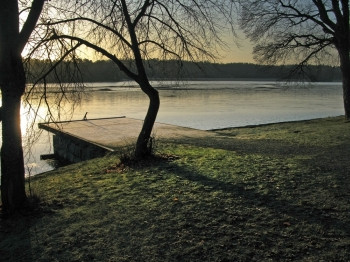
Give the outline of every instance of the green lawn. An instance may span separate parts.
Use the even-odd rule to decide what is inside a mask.
[[[32,192],[41,200],[37,215],[30,215],[10,220],[2,220],[0,224],[0,261],[350,261],[350,124],[338,117],[317,120],[278,124],[255,127],[218,130],[220,138],[183,140],[172,143],[158,142],[156,158],[131,166],[120,165],[116,155],[68,166],[32,179],[31,184]]]

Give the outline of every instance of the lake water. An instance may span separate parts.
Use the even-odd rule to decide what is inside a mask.
[[[229,127],[234,127],[286,121],[301,120],[340,115],[344,114],[343,109],[341,83],[316,83],[301,85],[285,85],[284,83],[255,81],[203,81],[169,82],[153,82],[159,91],[161,99],[161,105],[157,120],[159,122],[172,124],[205,130]],[[120,83],[98,83],[88,84],[91,90],[88,97],[84,99],[79,107],[75,109],[73,116],[69,115],[69,119],[82,119],[87,111],[87,118],[96,118],[122,116],[131,118],[144,119],[148,105],[148,99],[133,82],[122,82]],[[45,130],[29,152],[26,148],[27,173],[35,174],[47,171],[52,169],[48,162],[40,160],[40,154],[48,154],[52,152],[51,137]]]

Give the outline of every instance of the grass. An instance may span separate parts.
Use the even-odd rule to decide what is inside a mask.
[[[350,261],[350,124],[338,117],[291,123],[285,123],[246,128],[238,128],[215,131],[221,136],[210,139],[194,139],[172,143],[158,143],[158,157],[136,165],[126,166],[119,164],[118,156],[112,155],[103,158],[68,166],[32,179],[32,189],[41,200],[40,208],[36,215],[20,217],[12,220],[3,220],[0,224],[0,261]]]

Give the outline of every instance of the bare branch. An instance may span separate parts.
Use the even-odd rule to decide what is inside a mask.
[[[319,14],[321,19],[324,24],[328,26],[334,31],[335,31],[336,27],[336,25],[329,17],[326,9],[324,3],[320,0],[312,0],[317,8],[318,8]],[[325,29],[325,26],[322,27]]]
[[[104,24],[92,19],[84,17],[77,17],[73,18],[64,20],[54,21],[55,22],[50,21],[47,23],[42,24],[48,26],[64,24],[72,22],[86,21],[96,25],[98,29],[99,27],[102,28],[103,28],[109,31],[114,34],[129,47],[131,47],[131,43],[125,39],[123,35],[121,33],[114,29]]]
[[[74,51],[80,46],[82,45],[82,43],[78,43],[73,47],[65,52],[65,54],[61,56],[59,60],[55,62],[55,64],[48,69],[50,70],[47,71],[39,77],[33,85],[34,86],[40,82],[41,81],[47,78],[48,75],[54,71],[57,67],[59,65],[65,60],[68,55]]]
[[[132,28],[135,28],[137,24],[140,20],[145,14],[147,9],[150,5],[150,0],[145,0],[143,5],[139,13],[136,18],[135,18],[132,26],[134,27]]]
[[[175,52],[170,50],[166,48],[164,44],[161,44],[155,41],[148,39],[149,40],[145,40],[139,43],[139,47],[140,46],[144,44],[150,43],[155,45],[156,46],[160,47],[161,50],[165,50],[163,51],[171,54],[179,59],[181,59],[181,56]]]
[[[55,32],[54,34],[51,38],[51,40],[60,39],[69,39],[77,42],[86,46],[98,52],[107,57],[117,64],[119,68],[131,78],[135,80],[137,80],[139,76],[129,70],[116,56],[108,52],[108,51],[81,38],[68,35],[57,35]]]
[[[296,0],[268,0],[264,1],[252,0],[246,0],[241,2],[242,6],[241,21],[240,19],[241,26],[248,37],[255,43],[254,56],[259,62],[270,63],[286,62],[293,63],[304,63],[312,61],[318,61],[317,54],[321,53],[328,54],[328,50],[335,46],[339,42],[339,38],[346,34],[344,29],[342,34],[339,32],[340,24],[336,17],[341,14],[339,1],[327,0],[312,0],[308,1]],[[335,8],[332,8],[331,2]]]
[[[29,38],[33,31],[36,25],[40,15],[42,11],[45,0],[33,0],[28,17],[24,24],[19,36],[19,49],[21,52],[24,48],[29,39]]]

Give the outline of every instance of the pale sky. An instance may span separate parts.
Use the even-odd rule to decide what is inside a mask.
[[[216,62],[221,63],[256,63],[253,58],[252,55],[252,44],[247,40],[241,40],[240,42],[239,40],[239,45],[233,41],[227,41],[227,48],[224,49],[226,50],[218,50],[220,56]],[[86,54],[90,53],[90,55],[86,55],[85,57],[89,59],[95,60],[106,59],[98,55],[96,56],[91,54],[88,50],[85,50],[85,54]]]
[[[252,53],[253,46],[248,39],[247,40],[241,31],[237,30],[236,32],[236,36],[233,36],[232,33],[228,32],[226,34],[222,39],[226,44],[226,48],[217,50],[219,56],[215,62],[220,63],[256,63],[253,58]],[[83,59],[98,60],[102,60],[106,59],[106,58],[92,50],[84,46],[79,48],[80,51],[79,54]]]
[[[227,33],[227,36],[224,36],[223,39],[227,45],[226,49],[222,51],[220,51],[220,53],[222,57],[218,62],[225,63],[253,63],[255,62],[253,58],[252,53],[253,46],[251,43],[244,35],[240,30],[236,29],[236,36],[233,36],[232,33]]]
[[[254,63],[254,61],[252,55],[252,45],[247,41],[243,42],[238,46],[234,43],[230,44],[228,48],[228,50],[220,52],[222,53],[222,58],[221,60],[217,62],[226,63]]]

